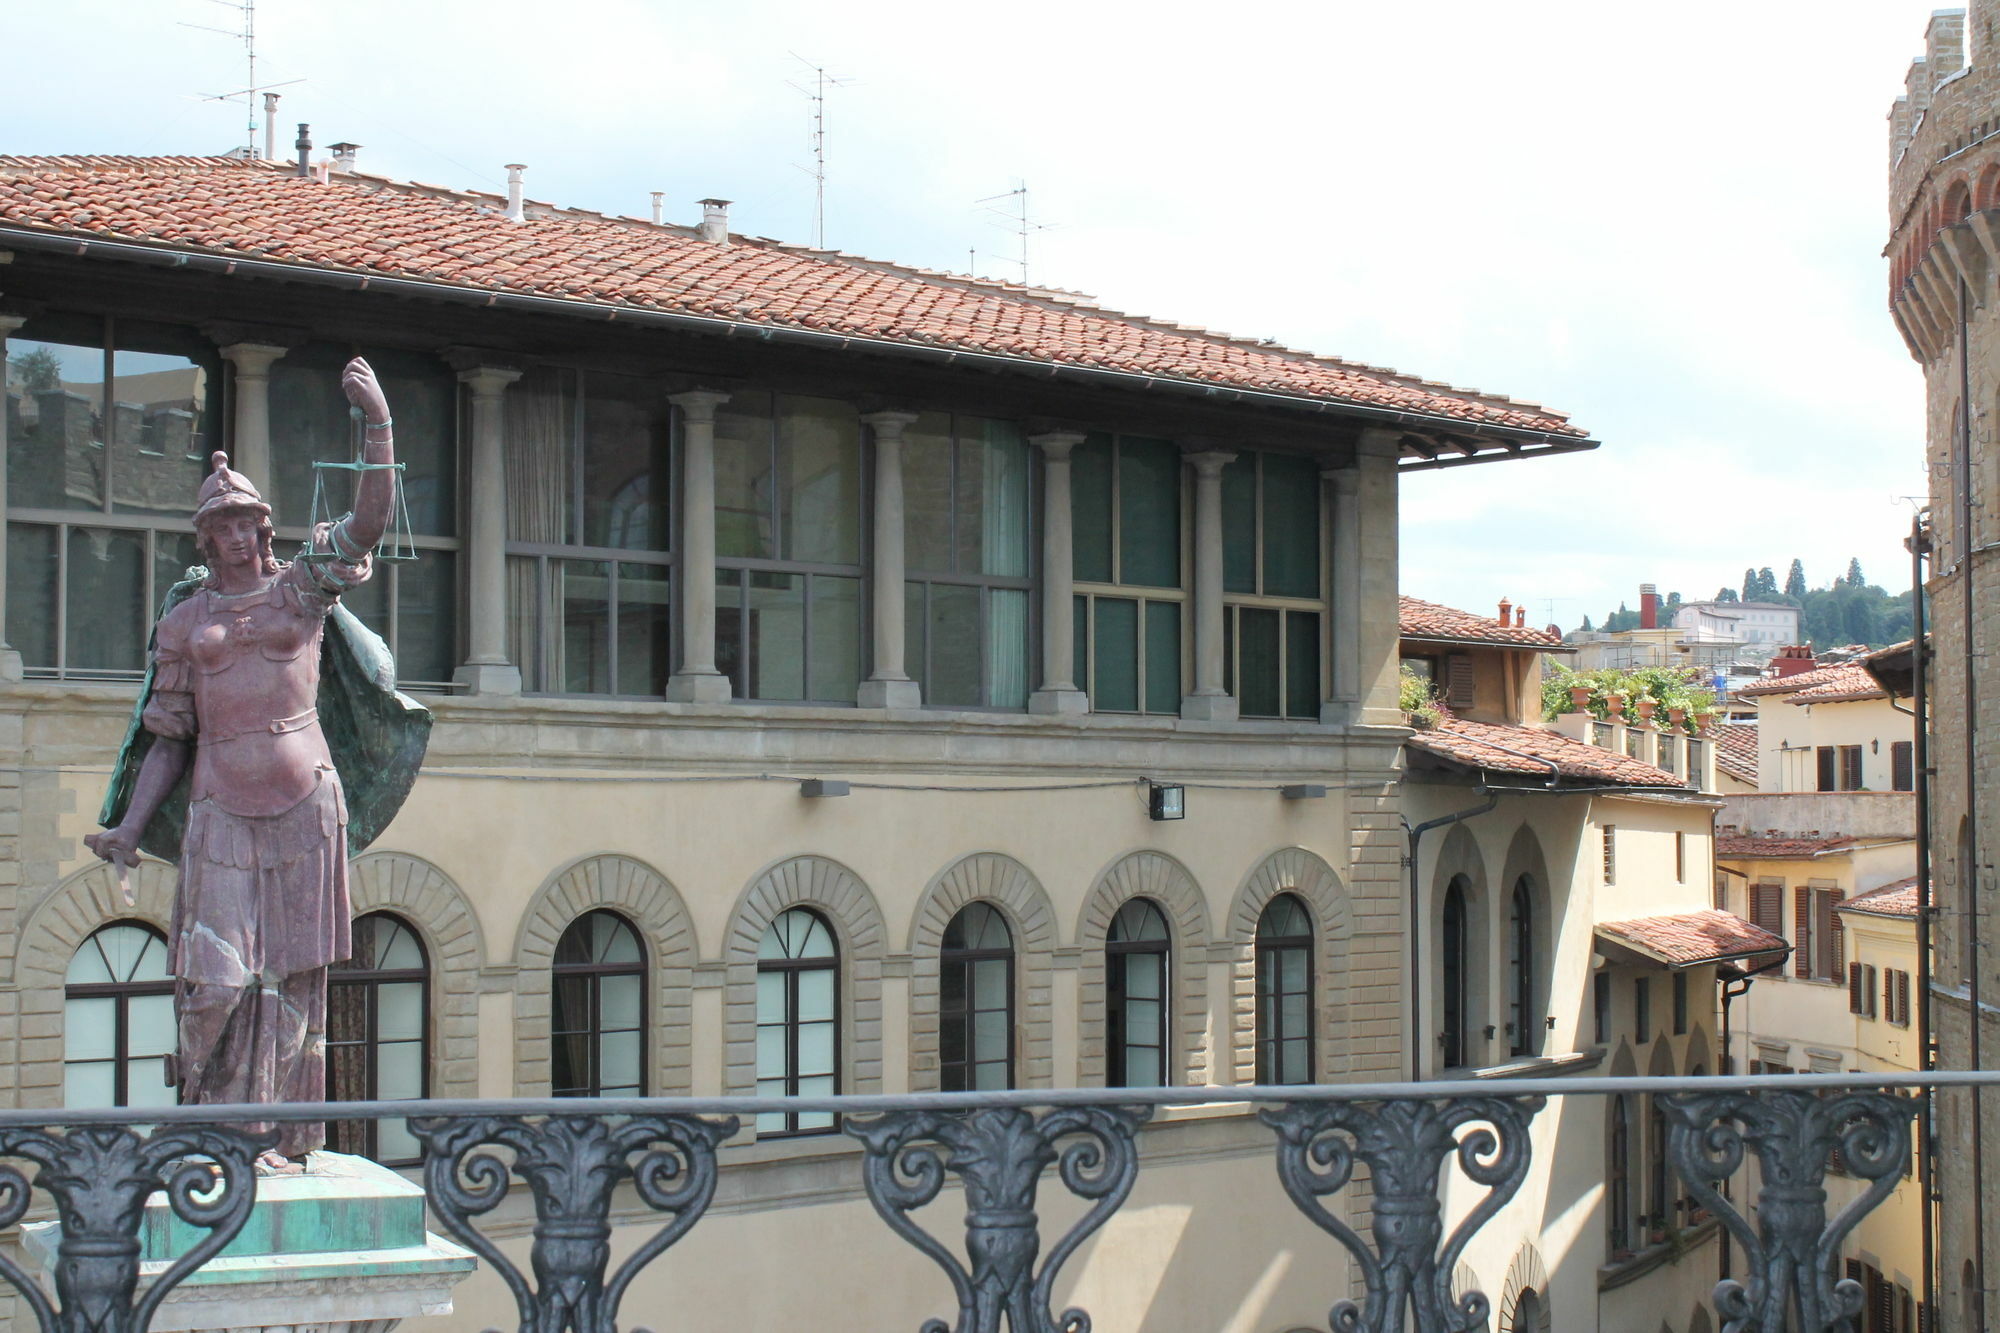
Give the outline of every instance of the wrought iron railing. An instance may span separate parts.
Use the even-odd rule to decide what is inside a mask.
[[[0,1252],[0,1274],[48,1333],[132,1333],[145,1329],[166,1292],[220,1252],[244,1226],[257,1195],[256,1138],[223,1126],[239,1120],[409,1119],[426,1152],[422,1175],[433,1224],[478,1255],[513,1292],[523,1333],[612,1333],[632,1278],[697,1224],[716,1192],[719,1148],[749,1116],[778,1111],[838,1112],[842,1132],[860,1143],[859,1181],[885,1223],[942,1269],[957,1316],[925,1323],[925,1333],[1086,1333],[1088,1311],[1051,1309],[1061,1267],[1128,1197],[1142,1165],[1138,1132],[1159,1107],[1249,1102],[1272,1135],[1274,1169],[1295,1206],[1353,1258],[1366,1291],[1360,1303],[1328,1291],[1334,1333],[1465,1333],[1488,1326],[1486,1294],[1451,1290],[1454,1269],[1470,1238],[1517,1193],[1532,1158],[1531,1125],[1551,1097],[1652,1094],[1668,1120],[1668,1163],[1685,1190],[1741,1246],[1743,1278],[1719,1282],[1714,1298],[1725,1327],[1743,1333],[1846,1329],[1863,1304],[1859,1284],[1836,1277],[1840,1242],[1905,1176],[1923,1088],[2000,1083],[2000,1073],[1939,1075],[1555,1079],[1293,1087],[1232,1087],[789,1098],[443,1101],[0,1113],[0,1227],[14,1227],[41,1197],[59,1222],[51,1295],[15,1260]],[[203,1236],[160,1275],[142,1282],[138,1231],[151,1193]],[[515,1189],[532,1200],[531,1263],[525,1273],[479,1225]],[[614,1267],[610,1263],[614,1193],[623,1185],[663,1223]],[[1050,1177],[1087,1204],[1080,1219],[1044,1247],[1036,1193]],[[964,1190],[962,1244],[930,1231],[911,1217],[955,1180]],[[1452,1171],[1486,1192],[1447,1233],[1441,1182]],[[1341,1218],[1337,1196],[1365,1172],[1370,1184],[1365,1236]],[[1866,1188],[1831,1219],[1823,1179],[1833,1162]],[[1722,1187],[1753,1155],[1762,1170],[1733,1200]]]

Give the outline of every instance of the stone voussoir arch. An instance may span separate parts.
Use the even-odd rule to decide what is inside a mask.
[[[882,970],[889,937],[885,920],[865,882],[849,868],[828,858],[803,854],[774,863],[755,876],[738,897],[724,939],[724,1087],[729,1096],[753,1095],[756,1090],[757,963],[759,947],[771,922],[791,907],[806,907],[818,911],[832,925],[839,951],[839,1090],[844,1093],[879,1093],[882,1082]]]
[[[691,984],[698,951],[693,922],[677,889],[659,872],[640,860],[610,853],[587,856],[562,867],[537,891],[524,914],[515,942],[516,1096],[547,1096],[551,1085],[551,967],[555,949],[566,927],[593,909],[610,909],[635,927],[647,947],[648,1091],[655,1095],[686,1095],[691,1089]]]
[[[1080,970],[1079,1081],[1084,1086],[1102,1086],[1108,1075],[1107,978],[1105,946],[1112,921],[1124,901],[1145,896],[1161,907],[1171,930],[1172,1083],[1198,1086],[1211,1082],[1207,994],[1210,928],[1206,901],[1195,878],[1177,859],[1159,851],[1143,850],[1125,854],[1101,873],[1084,899],[1074,939],[1083,952]]]
[[[1257,863],[1240,887],[1230,910],[1226,937],[1231,956],[1231,1059],[1235,1084],[1250,1084],[1256,1077],[1256,941],[1258,920],[1273,898],[1291,893],[1305,904],[1313,925],[1314,1081],[1333,1081],[1348,1071],[1350,1060],[1347,981],[1352,924],[1348,895],[1336,871],[1322,856],[1294,845],[1274,851]]]
[[[474,908],[458,885],[437,866],[412,854],[371,850],[351,862],[349,878],[353,917],[385,911],[412,925],[423,940],[430,969],[433,1049],[429,1085],[432,1096],[452,1098],[478,1095],[478,1008],[481,970],[486,961],[483,934]]]
[[[69,965],[78,948],[98,929],[118,921],[140,921],[167,935],[178,876],[177,867],[147,857],[126,875],[136,902],[128,907],[119,889],[115,871],[106,863],[96,863],[65,878],[26,916],[20,928],[13,977],[16,1013],[0,1017],[11,1018],[20,1037],[15,1071],[17,1104],[25,1108],[57,1108],[63,1101],[65,986]]]
[[[1003,853],[981,852],[958,858],[932,879],[919,900],[911,924],[908,948],[912,961],[910,1038],[913,1091],[935,1091],[939,1088],[941,943],[946,929],[958,912],[974,901],[988,901],[1005,915],[1014,939],[1015,1081],[1022,1088],[1052,1087],[1052,996],[1054,951],[1058,944],[1056,916],[1044,887],[1024,865]]]

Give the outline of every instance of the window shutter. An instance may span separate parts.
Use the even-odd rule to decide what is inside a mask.
[[[1877,1018],[1875,987],[1877,968],[1873,965],[1863,965],[1861,993],[1866,1003],[1866,1017]]]
[[[1906,1026],[1911,1022],[1910,973],[1906,971],[1898,971],[1896,978],[1896,997],[1897,1023]]]
[[[1862,981],[1861,965],[1857,963],[1849,963],[1848,968],[1849,1013],[1860,1014],[1862,1007],[1861,999]]]
[[[1751,887],[1751,916],[1753,924],[1766,931],[1779,936],[1784,935],[1782,919],[1782,884],[1768,881],[1759,881]]]
[[[1837,777],[1836,750],[1829,746],[1820,746],[1816,748],[1817,790],[1824,792],[1837,790]]]
[[[1470,654],[1451,654],[1446,657],[1445,703],[1452,709],[1464,709],[1473,707],[1475,703],[1475,677],[1473,660]]]
[[[1844,891],[1823,889],[1815,891],[1816,930],[1822,955],[1817,975],[1830,980],[1839,980],[1845,967],[1844,925],[1833,908],[1844,899]]]
[[[1892,789],[1898,791],[1909,791],[1914,789],[1914,757],[1913,742],[1907,741],[1892,742]]]
[[[1812,921],[1813,917],[1812,890],[1802,886],[1794,888],[1794,949],[1793,962],[1795,976],[1807,979],[1813,975],[1812,958]]]

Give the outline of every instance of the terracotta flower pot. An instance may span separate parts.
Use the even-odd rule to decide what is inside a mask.
[[[1641,697],[1637,704],[1640,717],[1642,722],[1650,722],[1657,706],[1656,701],[1650,698]]]
[[[1668,716],[1670,721],[1677,726],[1685,722],[1687,715],[1687,710],[1682,707],[1677,706],[1668,708]]]
[[[1592,691],[1589,686],[1572,686],[1569,691],[1573,711],[1586,711],[1588,706]]]
[[[1613,693],[1607,696],[1607,702],[1609,713],[1613,719],[1622,718],[1625,702],[1625,695]]]

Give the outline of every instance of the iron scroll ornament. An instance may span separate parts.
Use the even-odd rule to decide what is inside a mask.
[[[739,1120],[659,1113],[610,1121],[598,1116],[566,1115],[531,1121],[519,1115],[413,1119],[410,1128],[427,1149],[424,1171],[428,1201],[442,1226],[494,1268],[515,1296],[522,1333],[616,1333],[618,1309],[625,1290],[637,1273],[691,1229],[709,1206],[717,1180],[716,1147],[736,1132]],[[511,1173],[523,1177],[531,1189],[536,1214],[531,1247],[532,1284],[471,1219],[496,1207],[508,1194]],[[610,1210],[615,1187],[628,1179],[647,1206],[672,1217],[609,1275]],[[492,1148],[511,1151],[511,1168]]]
[[[1470,1333],[1487,1327],[1491,1301],[1476,1289],[1453,1300],[1450,1278],[1469,1239],[1519,1190],[1531,1158],[1530,1122],[1546,1103],[1541,1095],[1376,1102],[1296,1102],[1258,1113],[1279,1135],[1277,1166],[1282,1185],[1303,1213],[1347,1248],[1361,1268],[1366,1288],[1365,1307],[1344,1299],[1330,1307],[1329,1324],[1334,1333],[1403,1333],[1413,1310],[1418,1329]],[[1350,1184],[1358,1163],[1368,1166],[1373,1185],[1372,1218],[1373,1247],[1323,1202]],[[1462,1174],[1488,1191],[1446,1239],[1437,1182],[1447,1159],[1455,1155]]]
[[[1883,1092],[1816,1092],[1762,1089],[1756,1095],[1740,1092],[1668,1095],[1659,1099],[1670,1121],[1668,1149],[1671,1164],[1697,1200],[1715,1214],[1744,1248],[1749,1282],[1725,1279],[1713,1289],[1724,1333],[1776,1333],[1793,1326],[1814,1333],[1849,1333],[1865,1299],[1859,1282],[1833,1277],[1841,1243],[1848,1233],[1898,1185],[1911,1155],[1909,1127],[1919,1104],[1915,1097]],[[1755,1229],[1715,1186],[1742,1166],[1747,1146],[1755,1149],[1762,1170]],[[1870,1183],[1829,1222],[1823,1177],[1837,1148],[1848,1173]],[[1786,1323],[1788,1309],[1797,1315],[1797,1325]]]
[[[256,1201],[254,1158],[270,1139],[220,1127],[165,1126],[144,1137],[126,1126],[92,1124],[57,1133],[35,1128],[0,1129],[0,1156],[23,1158],[37,1163],[34,1183],[54,1198],[61,1230],[56,1245],[55,1302],[11,1259],[0,1254],[0,1274],[32,1310],[43,1333],[127,1333],[148,1328],[158,1305],[176,1285],[223,1249],[241,1231]],[[161,1273],[136,1300],[141,1252],[139,1236],[148,1197],[158,1190],[176,1216],[209,1232]],[[32,1186],[16,1167],[0,1165],[0,1229],[18,1224],[29,1206]]]
[[[1081,1106],[1053,1109],[1038,1118],[1024,1108],[998,1107],[955,1112],[899,1111],[844,1121],[843,1130],[864,1144],[863,1178],[871,1203],[888,1225],[941,1267],[952,1282],[960,1311],[955,1325],[934,1318],[924,1323],[920,1333],[1000,1333],[1002,1315],[1009,1333],[1090,1333],[1091,1317],[1078,1307],[1051,1315],[1053,1285],[1066,1261],[1127,1199],[1137,1174],[1136,1132],[1153,1114],[1149,1108]],[[1082,1218],[1056,1243],[1037,1272],[1040,1237],[1035,1202],[1040,1176],[1051,1163],[1070,1192],[1093,1202]],[[966,1264],[909,1215],[937,1198],[950,1174],[959,1177],[965,1191]],[[1073,1140],[1058,1151],[1058,1140]]]

